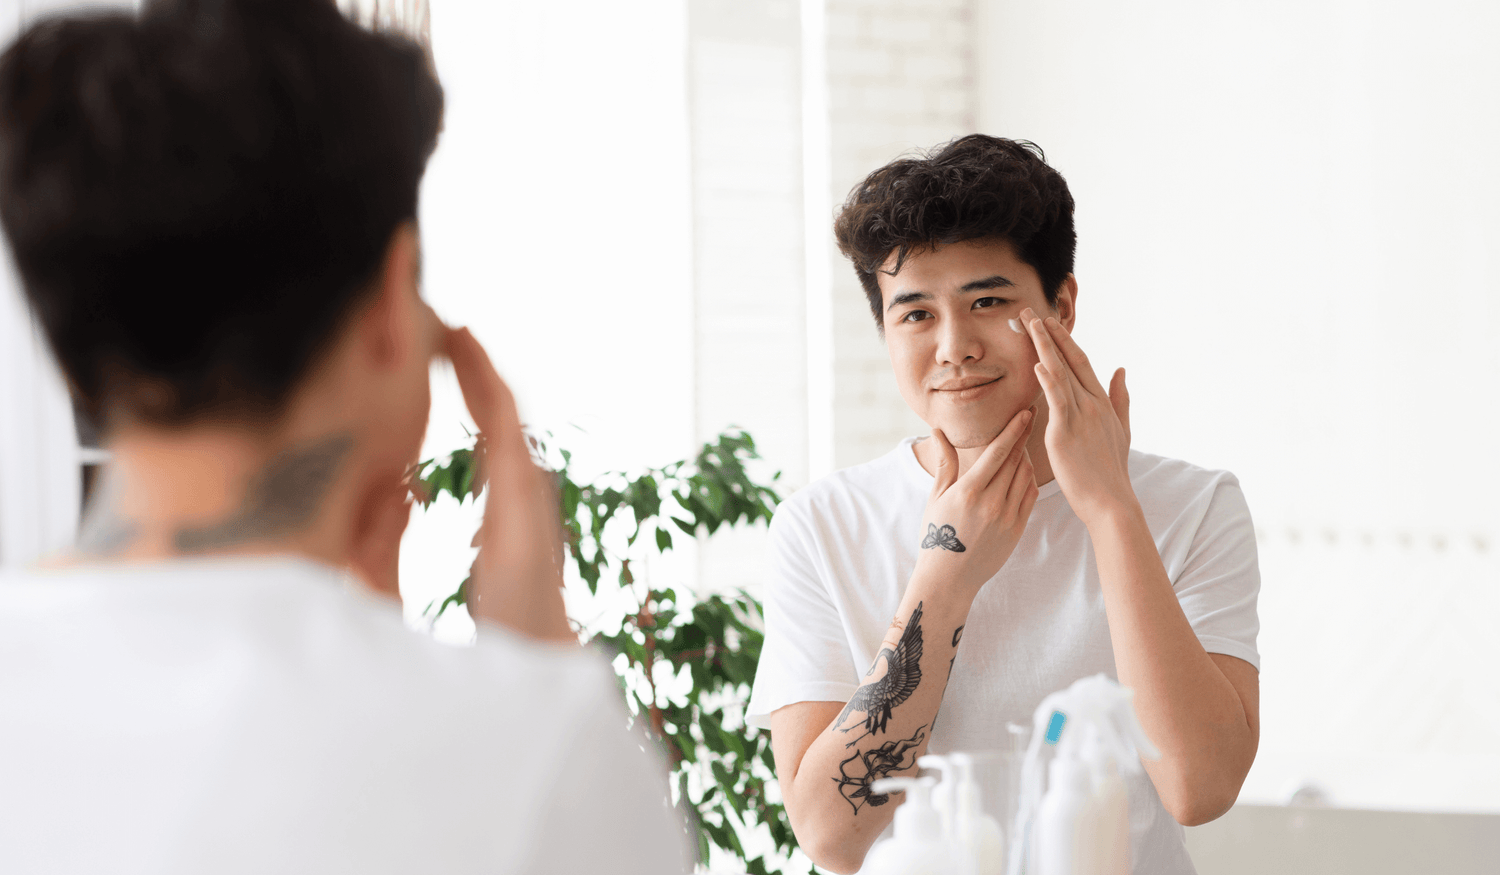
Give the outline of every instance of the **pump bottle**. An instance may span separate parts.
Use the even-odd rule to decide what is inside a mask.
[[[872,792],[883,794],[906,791],[907,799],[895,812],[893,820],[893,836],[872,847],[860,875],[953,875],[957,868],[944,837],[940,820],[932,805],[932,789],[935,783],[931,778],[898,777],[881,779],[870,784]]]
[[[954,845],[962,856],[964,875],[1005,875],[1005,843],[1002,829],[997,821],[984,812],[980,788],[975,776],[973,756],[965,753],[952,753],[950,759],[957,772],[957,781],[954,793],[953,828]]]

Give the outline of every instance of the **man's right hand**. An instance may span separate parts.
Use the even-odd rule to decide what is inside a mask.
[[[1034,420],[1034,411],[1028,408],[1017,413],[963,476],[958,476],[958,454],[941,430],[934,429],[931,436],[939,453],[936,479],[923,517],[917,573],[932,572],[960,582],[969,593],[976,593],[1006,562],[1024,531],[1038,493],[1026,445]]]
[[[467,329],[447,329],[444,338],[445,352],[452,363],[469,413],[479,430],[478,476],[489,490],[484,519],[474,542],[480,549],[468,585],[468,608],[475,619],[490,619],[531,638],[577,644],[578,638],[568,622],[562,597],[561,524],[554,487],[548,475],[532,461],[530,447],[520,425],[514,398],[482,347]]]

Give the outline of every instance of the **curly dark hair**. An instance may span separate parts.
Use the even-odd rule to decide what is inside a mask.
[[[897,260],[888,275],[896,274],[914,249],[982,238],[1003,238],[1013,245],[1019,258],[1037,271],[1049,303],[1053,305],[1064,280],[1073,270],[1076,242],[1073,218],[1074,202],[1063,177],[1046,163],[1042,150],[1033,143],[972,133],[914,157],[899,159],[871,173],[850,192],[833,226],[840,251],[851,260],[865,292],[878,328],[883,332],[882,299],[876,274],[894,251]]]

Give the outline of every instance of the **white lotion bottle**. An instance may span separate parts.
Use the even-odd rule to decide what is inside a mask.
[[[965,753],[952,753],[950,759],[956,771],[957,782],[954,792],[953,835],[956,852],[960,857],[962,875],[1004,875],[1006,863],[1004,835],[1000,824],[983,811],[981,790],[975,776],[973,757]]]
[[[945,839],[952,843],[954,834],[953,829],[953,820],[955,789],[955,782],[953,778],[953,766],[948,756],[929,754],[918,758],[917,765],[921,768],[938,772],[939,776],[932,792],[933,807],[940,819]]]
[[[1033,837],[1034,868],[1027,875],[1100,875],[1091,864],[1097,859],[1093,845],[1095,833],[1092,815],[1094,806],[1092,781],[1087,765],[1072,757],[1060,755],[1050,763],[1048,787],[1037,814]]]
[[[907,798],[894,813],[892,837],[873,846],[860,871],[861,875],[953,875],[957,867],[944,836],[940,819],[932,804],[933,778],[881,778],[870,785],[871,791],[880,795],[905,791]]]
[[[1095,844],[1098,852],[1097,871],[1100,875],[1131,875],[1129,810],[1126,787],[1113,757],[1097,735],[1091,732],[1084,741],[1082,757],[1089,767],[1093,784],[1093,797]]]

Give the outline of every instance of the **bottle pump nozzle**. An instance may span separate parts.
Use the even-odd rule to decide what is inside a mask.
[[[932,805],[932,790],[936,782],[930,777],[895,777],[879,779],[870,785],[871,791],[878,794],[906,792],[908,799],[895,812],[893,822],[894,838],[901,840],[932,841],[940,842],[944,839],[942,823]]]
[[[945,837],[951,837],[953,833],[956,791],[954,770],[955,766],[948,756],[929,754],[919,758],[916,763],[920,768],[934,770],[940,773],[938,781],[933,793],[933,808],[937,811]]]

